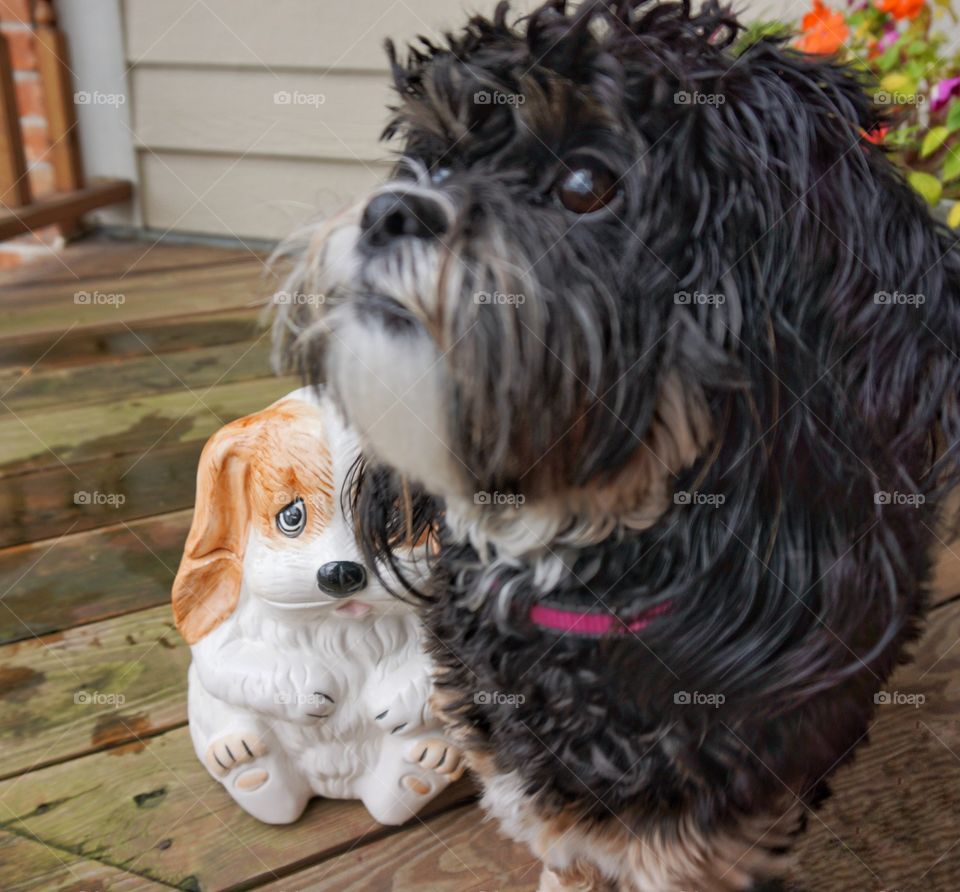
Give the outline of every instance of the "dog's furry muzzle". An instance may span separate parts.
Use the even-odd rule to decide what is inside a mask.
[[[326,380],[373,455],[427,489],[462,506],[460,513],[502,517],[528,501],[554,519],[551,528],[577,518],[601,536],[617,522],[645,528],[661,514],[670,497],[669,479],[700,456],[709,436],[709,423],[696,389],[682,385],[677,376],[657,372],[664,344],[651,343],[635,360],[637,329],[627,332],[614,295],[616,259],[575,233],[532,223],[514,201],[508,185],[494,185],[482,174],[452,176],[435,184],[423,168],[413,168],[414,175],[388,182],[362,202],[289,244],[296,263],[278,299],[277,349],[291,352],[314,377]]]

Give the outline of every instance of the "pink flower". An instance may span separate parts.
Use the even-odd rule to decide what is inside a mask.
[[[889,24],[882,37],[876,42],[876,48],[881,52],[885,51],[899,40],[900,35],[896,28]]]
[[[945,79],[937,83],[930,92],[931,108],[932,113],[938,111],[945,107],[954,96],[960,94],[960,76]]]

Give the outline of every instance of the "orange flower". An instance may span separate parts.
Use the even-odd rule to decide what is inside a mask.
[[[877,7],[881,12],[891,14],[896,20],[907,19],[913,20],[923,10],[925,0],[878,0]]]
[[[832,54],[840,48],[850,33],[842,14],[829,8],[820,0],[814,0],[813,10],[802,18],[803,35],[797,43],[798,48],[804,52],[816,54]],[[917,0],[881,0],[881,2],[898,2],[902,3],[915,2]]]

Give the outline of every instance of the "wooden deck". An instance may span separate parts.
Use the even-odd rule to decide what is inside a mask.
[[[62,260],[0,276],[0,822],[0,891],[17,890],[263,889],[371,892],[394,890],[533,892],[538,871],[526,851],[504,840],[479,816],[469,784],[460,783],[418,820],[399,830],[377,826],[356,803],[314,801],[299,823],[280,829],[259,824],[240,810],[195,759],[186,729],[185,679],[189,653],[171,623],[168,596],[190,518],[196,461],[204,440],[224,422],[262,407],[295,385],[270,375],[257,302],[268,291],[261,258],[243,250],[89,241],[70,248]],[[889,690],[926,697],[921,706],[902,703],[880,707],[868,747],[838,775],[835,797],[810,822],[793,881],[797,890],[918,890],[960,889],[960,595],[960,572],[945,569],[928,633],[915,664],[904,668]]]

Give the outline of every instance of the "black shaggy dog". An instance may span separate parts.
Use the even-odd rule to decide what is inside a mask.
[[[526,841],[545,862],[542,890],[745,890],[777,876],[806,812],[827,794],[827,778],[865,736],[875,699],[923,617],[934,535],[957,472],[954,446],[960,436],[960,264],[951,237],[866,136],[880,122],[867,86],[853,70],[766,40],[735,50],[739,25],[724,7],[608,0],[569,11],[555,1],[513,25],[504,4],[439,45],[423,42],[401,61],[391,49],[398,102],[389,134],[404,141],[395,177],[354,208],[306,234],[287,291],[324,294],[324,301],[288,301],[276,329],[281,352],[316,380],[325,377],[369,451],[350,494],[369,555],[407,577],[394,548],[401,539],[430,535],[435,566],[420,596],[437,666],[438,703],[485,787],[484,803],[514,838]]]

